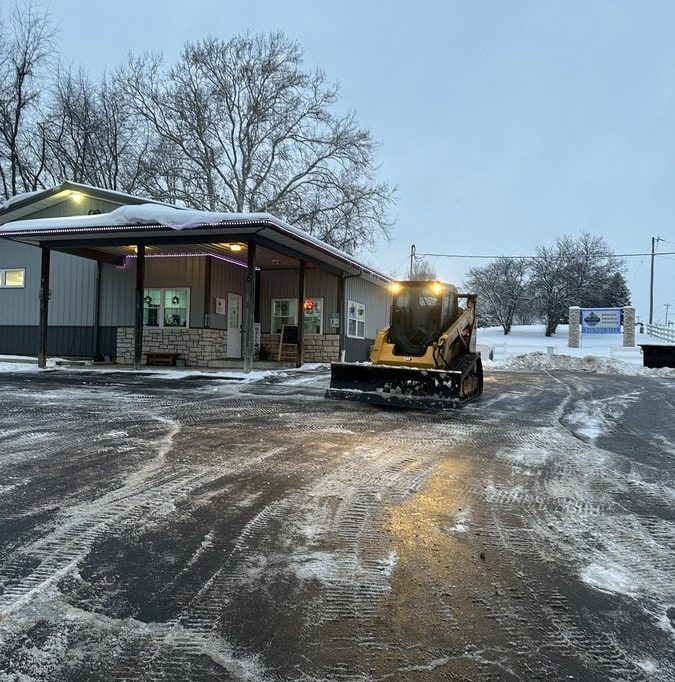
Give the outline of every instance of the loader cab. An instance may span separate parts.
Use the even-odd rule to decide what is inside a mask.
[[[394,353],[400,355],[421,356],[425,354],[428,347],[458,318],[458,291],[454,286],[436,281],[409,281],[392,283],[393,298],[388,338],[389,342],[394,344]]]

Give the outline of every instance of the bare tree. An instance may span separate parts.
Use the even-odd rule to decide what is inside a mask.
[[[39,130],[40,113],[38,109],[41,91],[40,78],[52,60],[55,33],[49,14],[38,10],[31,2],[17,4],[8,20],[0,25],[0,181],[5,199],[20,192],[35,190],[39,187],[45,159],[45,149]]]
[[[278,33],[267,36],[238,36],[225,43],[214,38],[187,45],[177,63],[166,71],[160,58],[147,55],[131,59],[118,75],[118,82],[124,84],[131,107],[151,124],[158,140],[149,157],[153,171],[146,178],[147,191],[158,199],[172,200],[200,208],[238,212],[269,211],[329,243],[350,252],[372,245],[378,236],[389,236],[390,225],[386,214],[393,200],[393,189],[375,180],[375,144],[369,132],[358,126],[352,113],[337,117],[332,110],[338,99],[338,88],[327,83],[323,72],[305,70],[300,45]]]
[[[566,236],[558,239],[553,247],[538,247],[536,257],[530,262],[533,289],[546,321],[546,337],[554,334],[559,323],[566,318],[569,305],[586,305],[588,300],[597,305],[599,291],[607,291],[607,280],[616,273],[622,273],[625,266],[624,262],[612,254],[604,238],[584,232],[577,238]]]
[[[527,262],[521,259],[501,257],[483,267],[471,268],[467,274],[466,285],[469,290],[478,294],[479,305],[478,309],[483,320],[490,322],[494,321],[502,327],[505,335],[509,334],[516,314],[520,311],[526,301],[527,281],[529,271]]]
[[[105,75],[99,82],[92,82],[82,70],[74,73],[69,70],[58,73],[49,118],[43,126],[43,135],[49,152],[48,171],[55,182],[65,178],[105,188],[133,192],[139,184],[139,178],[143,172],[144,156],[149,144],[145,121],[135,118],[125,105],[122,95]]]
[[[421,258],[419,260],[415,258],[412,265],[412,270],[409,274],[410,280],[417,281],[434,280],[438,279],[438,275],[434,266],[429,262]]]

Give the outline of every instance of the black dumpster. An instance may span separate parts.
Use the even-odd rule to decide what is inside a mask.
[[[643,352],[643,366],[650,368],[662,368],[666,367],[675,368],[675,344],[639,344]]]

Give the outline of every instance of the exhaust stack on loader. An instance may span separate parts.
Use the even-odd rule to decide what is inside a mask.
[[[371,352],[371,364],[331,363],[331,382],[326,397],[416,408],[449,408],[458,407],[478,398],[482,394],[483,374],[480,354],[475,352],[475,316],[476,294],[459,294],[455,286],[439,282],[411,281],[392,283],[393,300],[389,326],[379,331]],[[465,307],[458,305],[461,299]]]

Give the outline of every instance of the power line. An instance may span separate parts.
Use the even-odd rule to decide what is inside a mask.
[[[452,254],[432,253],[416,253],[415,258],[426,257],[461,258],[472,259],[497,259],[501,258],[531,260],[544,259],[551,258],[551,256],[531,255],[514,255],[508,256],[503,254],[499,255]],[[624,258],[652,256],[651,252],[645,253],[625,253],[619,254],[611,253],[607,253],[591,255],[590,257],[599,259],[611,257]],[[656,252],[654,256],[664,256],[675,255],[675,251],[671,252]]]

